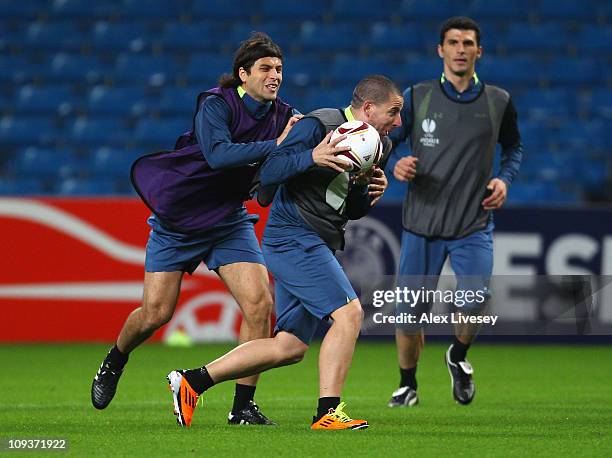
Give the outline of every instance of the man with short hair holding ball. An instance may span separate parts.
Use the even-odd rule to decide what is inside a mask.
[[[404,101],[397,87],[385,77],[376,75],[361,80],[354,90],[351,105],[344,109],[320,109],[312,112],[296,123],[286,138],[262,165],[260,177],[263,185],[279,185],[271,208],[262,243],[265,262],[275,280],[276,330],[273,338],[255,340],[242,345],[201,368],[172,371],[168,376],[179,424],[184,424],[183,417],[191,419],[198,397],[217,383],[259,373],[269,369],[299,362],[307,350],[320,322],[331,319],[332,323],[322,342],[319,357],[319,401],[311,428],[318,430],[364,429],[368,427],[368,421],[351,419],[344,410],[345,404],[339,399],[348,373],[363,317],[362,305],[333,252],[344,247],[343,229],[348,220],[363,217],[383,193],[387,183],[383,170],[374,166],[367,173],[348,174],[349,163],[340,157],[348,151],[350,147],[338,145],[347,135],[341,135],[330,142],[333,132],[347,121],[357,120],[369,124],[383,137],[401,123],[399,114]],[[383,164],[391,146],[389,140],[384,138]],[[185,394],[191,403],[183,403]]]

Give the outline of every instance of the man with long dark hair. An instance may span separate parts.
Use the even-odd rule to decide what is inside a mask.
[[[129,354],[172,318],[177,302],[184,272],[191,274],[201,262],[219,275],[241,308],[243,316],[239,337],[240,343],[270,336],[270,318],[273,302],[269,288],[268,272],[253,227],[259,217],[247,213],[242,201],[249,198],[261,162],[282,141],[297,118],[292,115],[292,108],[277,97],[282,80],[282,51],[265,33],[255,33],[236,50],[231,74],[221,76],[219,86],[199,94],[191,131],[178,137],[174,151],[157,153],[140,158],[132,167],[132,180],[139,194],[154,213],[148,220],[151,230],[146,250],[143,304],[129,315],[114,346],[104,360],[92,384],[92,404],[99,409],[104,409],[112,400]],[[256,375],[237,380],[234,404],[227,420],[232,424],[273,424],[261,412],[253,400],[257,379]]]

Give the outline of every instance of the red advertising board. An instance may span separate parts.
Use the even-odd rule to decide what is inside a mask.
[[[104,198],[42,199],[0,198],[0,238],[2,245],[0,268],[0,342],[53,341],[114,341],[127,315],[140,304],[142,293],[145,249],[149,228],[146,223],[149,212],[139,199],[131,198]],[[153,340],[163,339],[180,329],[197,341],[234,340],[241,318],[237,305],[216,275],[202,266],[194,274],[184,279],[179,303],[173,320],[155,334]],[[255,227],[260,238],[268,211],[249,202],[249,211],[262,214],[262,219]]]

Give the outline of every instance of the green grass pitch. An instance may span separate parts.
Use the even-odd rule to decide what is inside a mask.
[[[177,348],[145,344],[133,354],[113,402],[105,411],[96,411],[89,402],[91,380],[108,347],[104,345],[0,345],[1,366],[0,439],[32,437],[67,438],[68,452],[27,452],[35,455],[116,456],[293,456],[612,456],[612,346],[581,346],[475,345],[469,355],[474,368],[477,393],[472,406],[460,406],[451,399],[449,377],[442,359],[446,347],[438,344],[426,345],[418,373],[420,403],[416,408],[390,409],[385,405],[398,380],[394,345],[360,341],[343,395],[349,414],[369,420],[371,427],[363,431],[315,432],[307,429],[318,398],[317,346],[313,346],[301,364],[269,371],[262,376],[256,397],[263,411],[279,424],[275,427],[239,427],[225,424],[233,393],[233,383],[220,384],[205,394],[203,407],[199,404],[190,430],[177,427],[165,381],[166,373],[173,368],[196,367],[231,348],[225,344]]]

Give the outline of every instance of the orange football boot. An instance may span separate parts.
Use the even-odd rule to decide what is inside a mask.
[[[350,418],[344,411],[346,404],[342,402],[334,409],[330,409],[328,413],[324,415],[318,420],[311,425],[311,429],[316,430],[355,430],[368,428],[369,424],[366,420],[355,420]]]
[[[197,392],[192,388],[183,374],[183,371],[178,370],[174,370],[167,375],[167,379],[169,384],[169,389],[173,394],[174,414],[176,415],[178,424],[183,427],[190,427],[192,422],[193,414],[197,404],[199,396]]]

